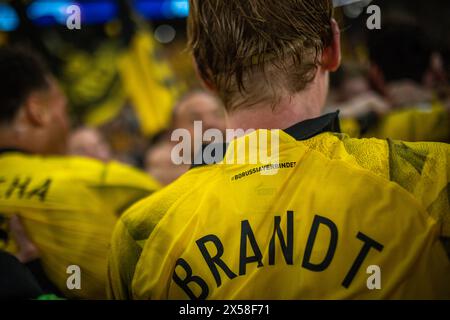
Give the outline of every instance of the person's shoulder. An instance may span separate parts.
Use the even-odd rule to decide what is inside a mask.
[[[447,201],[448,188],[450,173],[450,145],[445,143],[437,142],[410,142],[388,139],[384,140],[376,139],[357,139],[345,138],[343,142],[348,152],[353,155],[361,166],[372,171],[403,188],[411,194],[426,208],[431,208],[439,205]]]
[[[134,188],[138,188],[155,191],[161,188],[161,184],[147,173],[141,170],[125,164],[118,162],[112,161],[102,164],[102,184],[109,186],[118,186]]]
[[[367,150],[378,149],[382,148],[383,149],[387,147],[387,139],[381,139],[373,137],[371,138],[360,138],[352,137],[347,134],[343,133],[336,133],[332,134],[339,139],[345,146],[349,150]]]
[[[67,171],[72,173],[65,177],[63,172],[60,177],[61,183],[68,182],[73,182],[81,186],[101,199],[103,205],[112,208],[117,214],[121,214],[124,210],[137,201],[153,193],[161,188],[160,184],[147,173],[138,169],[122,163],[114,161],[104,162],[92,159],[80,157],[68,157],[64,160]]]
[[[363,154],[377,150],[381,155],[388,157],[392,155],[408,153],[409,152],[419,154],[426,156],[428,155],[432,156],[436,154],[442,155],[443,154],[449,154],[450,150],[450,145],[442,142],[431,142],[427,141],[421,142],[412,142],[395,139],[365,138],[355,138],[351,137],[346,134],[334,134],[344,145],[349,152]]]
[[[345,147],[346,151],[355,156],[359,163],[368,163],[379,162],[384,167],[389,170],[389,176],[391,180],[396,172],[403,170],[411,165],[416,169],[416,173],[420,175],[425,165],[436,168],[440,167],[439,164],[445,164],[448,166],[450,154],[450,145],[442,142],[410,142],[398,140],[370,138],[351,138],[345,135],[340,135],[340,139]]]
[[[75,156],[51,156],[18,152],[8,152],[0,156],[0,159],[4,162],[14,162],[25,168],[31,167],[40,172],[44,168],[50,168],[53,170],[62,170],[82,168],[93,170],[102,170],[103,163],[94,159]]]
[[[437,154],[441,155],[446,154],[448,157],[450,154],[450,144],[442,142],[411,142],[395,140],[388,140],[388,142],[392,152],[396,152],[401,153],[403,149],[410,150],[424,155],[425,156],[432,156]]]
[[[364,138],[353,138],[346,134],[342,133],[326,133],[303,142],[310,148],[320,153],[330,160],[340,160],[359,169],[365,169],[376,175],[388,180],[389,176],[389,148],[386,140],[372,138],[368,139]]]
[[[389,160],[391,175],[395,175],[398,171],[402,171],[409,167],[413,168],[415,170],[415,174],[423,176],[425,172],[448,170],[450,154],[450,145],[445,143],[437,142],[408,142],[388,139],[387,142],[389,150]]]
[[[132,206],[122,215],[120,219],[130,235],[136,240],[142,240],[147,239],[157,225],[167,212],[175,205],[182,205],[183,202],[190,201],[196,201],[213,185],[219,183],[221,170],[219,165],[211,165],[192,169],[164,188],[137,202]]]
[[[79,157],[65,156],[47,156],[35,154],[30,154],[19,152],[10,152],[0,155],[1,168],[13,175],[18,174],[35,176],[46,175],[50,175],[54,178],[70,178],[74,180],[90,177],[95,177],[100,175],[95,173],[98,173],[104,171],[104,165],[99,161],[92,159]]]
[[[136,188],[136,187],[144,189],[155,190],[160,188],[160,184],[146,173],[129,165],[114,161],[104,162],[91,158],[76,156],[50,156],[28,155],[23,155],[22,159],[30,164],[30,167],[34,167],[37,172],[41,171],[44,168],[55,176],[75,182],[85,182],[94,185],[131,187]]]

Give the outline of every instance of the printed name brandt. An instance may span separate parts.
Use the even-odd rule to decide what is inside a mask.
[[[262,252],[249,221],[245,220],[241,222],[239,257],[239,265],[238,270],[232,270],[228,264],[222,258],[225,248],[220,238],[212,233],[197,240],[196,244],[206,264],[215,280],[215,285],[218,289],[223,282],[219,269],[225,274],[229,281],[237,277],[245,276],[248,264],[257,263],[258,268],[264,267]],[[337,247],[339,234],[337,226],[331,219],[315,214],[307,241],[301,267],[313,272],[323,272],[331,265]],[[277,247],[280,247],[285,263],[293,266],[300,263],[293,260],[294,254],[294,211],[287,211],[286,231],[281,229],[281,216],[274,216],[273,233],[269,244],[268,257],[268,265],[274,265],[281,262],[275,260]],[[212,285],[196,274],[188,262],[184,258],[179,258],[176,263],[172,279],[186,294],[191,300],[202,300],[207,299]],[[380,253],[385,246],[360,231],[355,240],[362,242],[361,251],[355,253],[355,260],[349,264],[348,271],[341,284],[345,288],[349,288],[352,282],[372,248]],[[311,262],[312,253],[319,228],[327,228],[331,235],[326,255],[320,263]],[[209,251],[206,246],[215,246],[214,255]],[[194,286],[201,289],[201,293],[191,290]],[[248,252],[253,252],[249,256]]]

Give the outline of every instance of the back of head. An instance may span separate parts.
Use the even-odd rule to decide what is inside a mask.
[[[322,51],[332,42],[333,34],[331,24],[333,9],[332,0],[282,0],[276,1],[254,0],[191,0],[191,8],[188,25],[189,46],[193,53],[200,76],[208,86],[213,87],[223,101],[228,111],[262,102],[275,104],[282,94],[292,95],[305,89],[314,78]]]
[[[48,78],[49,72],[41,61],[34,55],[22,49],[6,47],[0,47],[0,54],[0,123],[6,125],[10,124],[13,121],[19,110],[31,93],[35,91],[49,88]]]
[[[44,154],[51,155],[66,153],[66,140],[70,125],[67,112],[67,100],[56,80],[37,56],[24,49],[1,47],[0,52],[0,146],[24,150],[30,153]]]

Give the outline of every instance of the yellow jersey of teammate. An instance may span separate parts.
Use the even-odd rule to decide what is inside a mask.
[[[342,131],[353,137],[361,137],[369,138],[374,137],[382,139],[392,139],[415,142],[422,141],[445,142],[450,141],[450,116],[448,110],[440,103],[436,102],[430,105],[425,104],[423,108],[416,107],[412,108],[408,108],[391,112],[380,119],[374,120],[377,123],[365,123],[366,119],[357,120],[348,118],[341,120]]]
[[[279,162],[270,166],[277,169],[276,174],[263,174],[268,165],[232,165],[222,163],[194,168],[170,186],[133,206],[118,222],[113,238],[109,269],[109,297],[117,299],[367,299],[450,298],[450,261],[443,242],[450,237],[450,213],[448,193],[450,165],[450,146],[438,143],[411,143],[373,139],[352,139],[343,134],[331,132],[339,126],[336,114],[332,114],[300,123],[279,133]],[[227,154],[243,139],[250,139],[267,130],[258,130],[250,135],[234,140],[228,148]]]
[[[150,194],[159,188],[158,183],[139,171],[115,162],[105,164],[98,161],[79,157],[45,157],[30,155],[14,150],[3,150],[0,154],[0,226],[0,249],[12,252],[16,250],[15,245],[8,233],[8,217],[15,214],[20,216],[29,236],[39,249],[43,266],[49,279],[69,298],[88,298],[92,299],[105,298],[105,287],[108,253],[111,235],[119,215],[134,202]],[[67,281],[71,275],[69,267],[74,265],[80,267],[81,290],[68,290]]]

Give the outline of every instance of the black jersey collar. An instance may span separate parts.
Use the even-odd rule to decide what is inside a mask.
[[[314,137],[322,133],[329,132],[340,133],[339,111],[332,113],[326,114],[317,118],[306,120],[298,123],[282,131],[288,134],[294,138],[298,141],[306,140]],[[208,164],[205,163],[197,164],[200,161],[195,161],[191,168],[201,167]],[[203,145],[202,152],[197,154],[197,156],[203,163],[203,152],[207,145]],[[223,145],[223,154],[224,156],[229,145],[225,143]],[[220,163],[223,159],[216,159],[215,163]]]
[[[0,155],[6,153],[27,153],[26,151],[16,148],[10,147],[6,147],[4,148],[0,148]]]
[[[303,121],[298,123],[288,129],[282,130],[297,140],[300,141],[306,140],[325,132],[331,132],[340,133],[339,111],[332,113],[326,114],[320,117]]]

